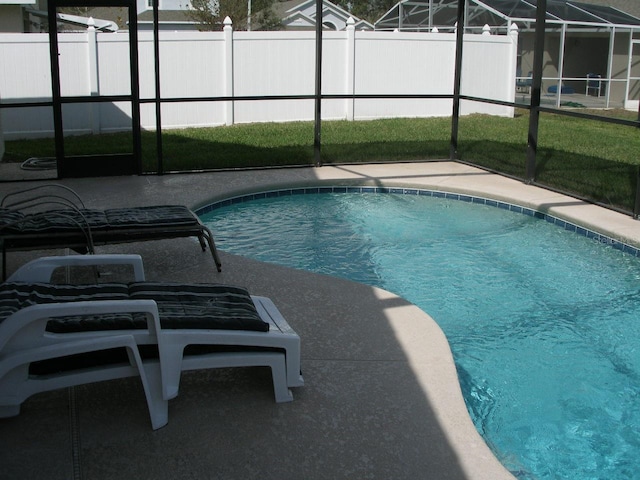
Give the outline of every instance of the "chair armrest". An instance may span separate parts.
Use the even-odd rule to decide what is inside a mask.
[[[0,323],[0,352],[9,346],[9,351],[18,348],[30,348],[43,344],[55,343],[56,339],[63,342],[75,339],[97,337],[127,333],[134,335],[137,330],[97,331],[58,334],[46,332],[46,326],[50,319],[57,317],[107,314],[122,313],[145,313],[147,317],[147,325],[149,333],[157,342],[160,348],[163,343],[159,315],[157,305],[154,300],[101,300],[93,301],[70,302],[32,305],[16,312]]]
[[[29,262],[21,267],[9,277],[7,281],[37,283],[49,283],[54,270],[57,268],[69,266],[89,266],[112,265],[132,265],[134,272],[135,282],[144,281],[145,277],[142,259],[140,255],[132,254],[104,254],[102,255],[80,255],[58,256],[42,257]]]
[[[68,341],[22,349],[7,355],[3,355],[0,365],[0,379],[11,369],[23,364],[40,361],[58,357],[110,349],[121,347],[127,347],[133,352],[137,352],[137,347],[133,335],[115,335],[101,338],[88,338],[72,341]]]

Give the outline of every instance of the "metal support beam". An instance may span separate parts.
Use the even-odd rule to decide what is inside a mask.
[[[615,47],[616,27],[614,26],[610,31],[609,48],[607,70],[605,86],[605,90],[606,102],[605,107],[609,109],[610,101],[610,95],[612,82],[611,81],[613,69],[613,62]]]
[[[456,160],[458,157],[458,133],[459,127],[460,105],[461,77],[463,48],[464,22],[464,16],[466,0],[458,0],[456,39],[456,53],[454,79],[453,104],[451,133],[450,144],[450,152],[449,156],[450,160]]]
[[[102,101],[101,96],[96,94],[77,96],[62,96],[60,82],[60,69],[58,45],[57,11],[58,7],[83,7],[89,4],[89,0],[49,0],[47,10],[49,25],[50,58],[52,93],[52,102],[54,125],[56,165],[58,178],[75,177],[140,174],[142,165],[141,152],[139,73],[137,19],[135,0],[91,0],[91,6],[112,7],[125,7],[128,11],[129,24],[128,35],[130,79],[130,94],[120,96],[119,101],[131,102],[132,153],[116,154],[103,153],[83,155],[66,155],[64,143],[65,139],[64,131],[63,104],[77,103],[94,104]]]
[[[532,79],[531,96],[528,137],[526,169],[525,176],[525,181],[529,183],[535,182],[536,160],[538,141],[538,134],[542,80],[546,22],[545,21],[547,0],[538,0],[537,5],[535,31],[534,56]]]
[[[136,3],[132,0],[128,0],[129,30],[129,44],[130,66],[130,89],[132,120],[133,156],[136,162],[136,170],[137,174],[142,174],[142,161],[140,103],[139,73],[138,38],[137,13]]]
[[[314,152],[315,166],[322,166],[321,151],[321,100],[322,54],[322,40],[323,0],[316,0],[316,50],[315,93],[315,106],[314,129]]]
[[[636,220],[640,218],[640,165],[637,170],[636,181],[636,192],[634,208],[633,212],[633,216]]]
[[[61,166],[65,155],[64,150],[63,124],[62,115],[60,76],[57,30],[57,11],[55,1],[48,2],[49,37],[51,78],[52,84],[53,115],[54,129],[55,154],[57,169],[57,177],[61,179]]]
[[[155,100],[156,126],[156,144],[157,166],[158,174],[163,174],[164,171],[162,129],[161,112],[161,97],[160,74],[160,59],[159,36],[159,1],[153,1],[153,19],[154,41],[155,88]]]
[[[564,62],[567,28],[566,23],[563,23],[561,29],[560,43],[559,50],[558,75],[557,93],[556,102],[556,108],[561,108],[562,89],[564,73]]]

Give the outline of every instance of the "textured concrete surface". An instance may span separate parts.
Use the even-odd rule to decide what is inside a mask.
[[[449,347],[438,325],[423,311],[389,292],[347,281],[266,264],[221,252],[223,271],[218,273],[208,252],[203,253],[192,238],[99,247],[99,253],[138,253],[143,256],[148,278],[190,282],[217,282],[244,285],[254,294],[270,296],[302,340],[302,365],[306,386],[295,390],[293,403],[275,404],[268,371],[260,368],[189,372],[183,375],[179,397],[170,402],[169,425],[152,432],[141,387],[136,378],[101,383],[35,395],[24,403],[20,416],[0,421],[0,459],[2,478],[11,479],[175,479],[419,479],[512,479],[477,433],[466,412]],[[419,164],[352,166],[99,179],[77,179],[60,182],[75,189],[91,208],[179,202],[193,208],[229,196],[284,187],[319,184],[359,184],[419,187],[474,194],[543,210],[640,246],[640,223],[632,218],[450,161]],[[47,254],[65,254],[64,250],[8,253],[9,272],[29,259]],[[0,183],[0,195],[30,186],[24,183]]]

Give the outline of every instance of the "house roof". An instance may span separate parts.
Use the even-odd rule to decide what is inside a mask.
[[[575,27],[606,28],[614,26],[623,26],[640,29],[640,16],[636,16],[622,9],[612,6],[613,0],[547,0],[546,20],[548,25],[559,25],[566,24]],[[429,31],[435,28],[453,30],[457,17],[457,0],[401,0],[376,22],[376,29],[396,29]],[[506,28],[515,21],[521,28],[531,28],[536,19],[536,0],[470,0],[467,4],[466,26],[470,28],[481,27],[486,24],[492,27]],[[627,0],[617,0],[621,3]]]
[[[295,0],[276,4],[274,10],[283,18],[282,22],[285,28],[306,29],[315,28],[316,8],[316,0]],[[370,23],[357,17],[339,6],[327,0],[323,0],[323,24],[331,26],[338,30],[344,30],[348,19],[353,18],[357,29],[373,29],[373,25]]]
[[[612,7],[623,11],[640,18],[640,1],[636,0],[580,0],[582,3],[589,4]]]
[[[192,20],[189,16],[186,10],[158,10],[158,18],[159,22],[169,22],[176,23],[174,22],[189,23],[197,23]],[[154,18],[153,10],[148,10],[143,12],[138,15],[138,22],[153,22]]]
[[[283,19],[284,28],[295,29],[315,29],[315,0],[289,0],[284,2],[275,2],[272,7],[277,17]],[[333,25],[339,29],[343,29],[349,16],[354,18],[356,29],[373,29],[373,25],[354,16],[340,7],[328,1],[324,0],[323,7],[323,22]],[[86,15],[96,18],[104,18],[112,20],[122,29],[127,29],[129,20],[127,9],[123,7],[96,7],[88,10]],[[158,9],[158,16],[159,22],[165,24],[193,24],[198,23],[193,21],[185,10],[168,10]],[[143,24],[153,22],[153,10],[148,10],[138,14],[138,22]]]
[[[100,31],[111,32],[115,32],[119,30],[117,22],[110,20],[105,20],[98,17],[90,16],[83,16],[61,13],[56,14],[58,24],[63,24],[69,26],[86,28],[91,25]],[[48,12],[31,8],[26,8],[25,12],[33,16],[47,19],[49,15]]]

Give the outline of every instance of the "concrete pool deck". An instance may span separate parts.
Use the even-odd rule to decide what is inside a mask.
[[[270,297],[302,339],[302,367],[306,386],[294,390],[293,403],[275,404],[268,371],[257,368],[184,373],[179,396],[170,402],[168,426],[152,432],[140,383],[136,378],[87,385],[34,396],[24,403],[19,417],[0,419],[0,461],[3,479],[98,479],[206,479],[491,479],[514,478],[497,460],[470,422],[460,391],[451,354],[444,335],[428,314],[389,292],[351,282],[267,264],[220,252],[224,271],[217,273],[209,252],[203,253],[193,238],[99,247],[98,253],[141,253],[148,279],[193,282],[214,282],[244,285],[253,293]],[[630,217],[458,163],[434,162],[425,163],[302,168],[56,181],[77,190],[89,208],[176,203],[197,208],[217,200],[248,193],[300,186],[349,184],[412,187],[471,194],[540,210],[640,247],[640,223]],[[8,253],[9,273],[29,259],[48,254],[66,254],[60,250]],[[33,183],[0,183],[0,197]]]

